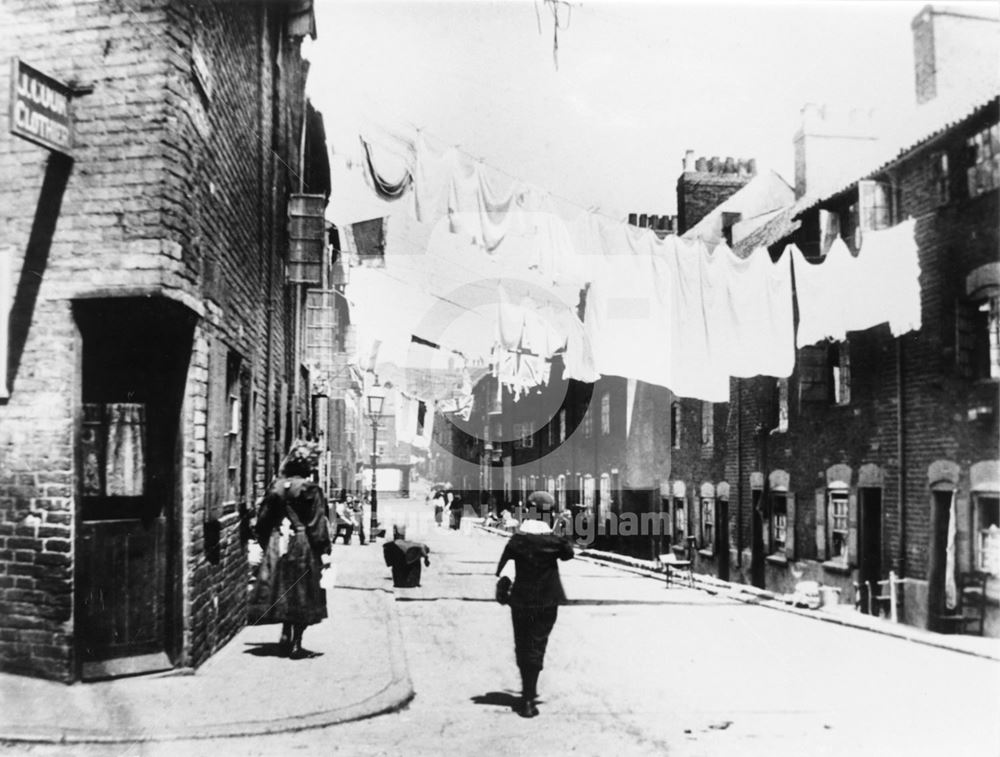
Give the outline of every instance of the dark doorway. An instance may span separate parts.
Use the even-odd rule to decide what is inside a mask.
[[[946,630],[942,617],[947,614],[946,597],[948,531],[954,497],[954,491],[950,489],[934,489],[931,493],[931,524],[928,555],[928,628],[933,631]]]
[[[764,513],[763,489],[753,489],[751,494],[751,582],[754,587],[765,588]]]
[[[728,505],[728,500],[718,498],[715,505],[716,528],[715,549],[717,564],[718,579],[728,581],[730,574],[729,522]]]
[[[859,584],[863,587],[862,596],[868,595],[869,601],[861,601],[861,612],[868,613],[870,608],[875,608],[879,606],[875,600],[880,594],[879,582],[882,578],[882,513],[881,498],[882,490],[878,488],[859,488],[858,493],[859,519]]]
[[[82,338],[81,411],[78,431],[76,577],[74,633],[80,677],[90,679],[147,672],[171,667],[179,649],[177,511],[180,500],[181,409],[192,344],[194,316],[184,308],[164,298],[83,299],[73,305]]]

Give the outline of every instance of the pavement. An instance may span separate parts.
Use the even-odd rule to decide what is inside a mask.
[[[858,612],[851,604],[843,603],[813,609],[800,605],[792,595],[780,595],[748,585],[727,582],[710,575],[694,573],[693,578],[694,588],[734,600],[814,619],[820,621],[894,637],[910,642],[939,648],[1000,662],[1000,639],[965,635],[950,635],[931,632],[921,628]],[[584,549],[576,556],[663,581],[663,573],[654,562],[597,550]],[[680,583],[685,584],[687,580],[681,579]]]
[[[298,731],[368,718],[404,707],[413,696],[391,584],[379,544],[362,546],[355,539],[349,547],[338,541],[332,553],[335,587],[327,590],[330,617],[306,630],[303,646],[315,655],[295,660],[277,656],[278,625],[248,626],[198,669],[72,685],[9,674],[0,674],[0,741],[42,743],[126,743],[234,737]],[[381,654],[359,654],[366,649],[384,650]]]
[[[303,645],[316,655],[297,661],[276,656],[277,625],[247,627],[199,669],[72,685],[0,673],[0,743],[52,744],[127,743],[257,736],[295,732],[356,721],[406,708],[414,696],[396,601],[379,545],[360,546],[334,546],[335,587],[328,590],[330,618],[307,631]],[[766,592],[696,574],[695,588],[729,599],[893,636],[908,641],[1000,661],[1000,640],[940,635],[858,613],[798,608]],[[620,571],[663,580],[652,562],[584,549],[578,556]],[[417,589],[404,599],[418,601],[425,590]],[[378,656],[359,652],[371,649],[384,650]],[[449,540],[465,538],[450,531]],[[281,696],[273,696],[280,684]]]

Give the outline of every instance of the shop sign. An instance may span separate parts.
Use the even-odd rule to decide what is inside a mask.
[[[10,132],[55,152],[70,156],[72,149],[72,123],[70,108],[71,88],[17,59],[12,58]]]

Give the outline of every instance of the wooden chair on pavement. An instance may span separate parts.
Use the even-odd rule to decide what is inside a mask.
[[[961,618],[959,624],[962,632],[966,633],[971,625],[977,634],[983,637],[987,602],[986,589],[988,574],[979,570],[960,574],[958,578],[958,606],[957,611]]]
[[[689,587],[694,588],[692,561],[689,559],[682,559],[677,557],[673,552],[658,555],[660,563],[664,566],[666,588],[670,588],[673,581],[673,575],[675,571],[681,574],[686,574]]]
[[[898,622],[899,594],[900,587],[908,580],[898,577],[895,571],[890,571],[887,579],[867,582],[868,588],[868,611],[870,615],[878,617],[885,612],[893,622]],[[857,584],[855,584],[856,592],[856,609],[860,609],[860,593],[857,593]]]

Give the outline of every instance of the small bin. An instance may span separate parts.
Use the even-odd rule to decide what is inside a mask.
[[[822,586],[819,588],[820,598],[820,606],[823,607],[840,604],[840,597],[841,589],[836,587],[826,586]]]

